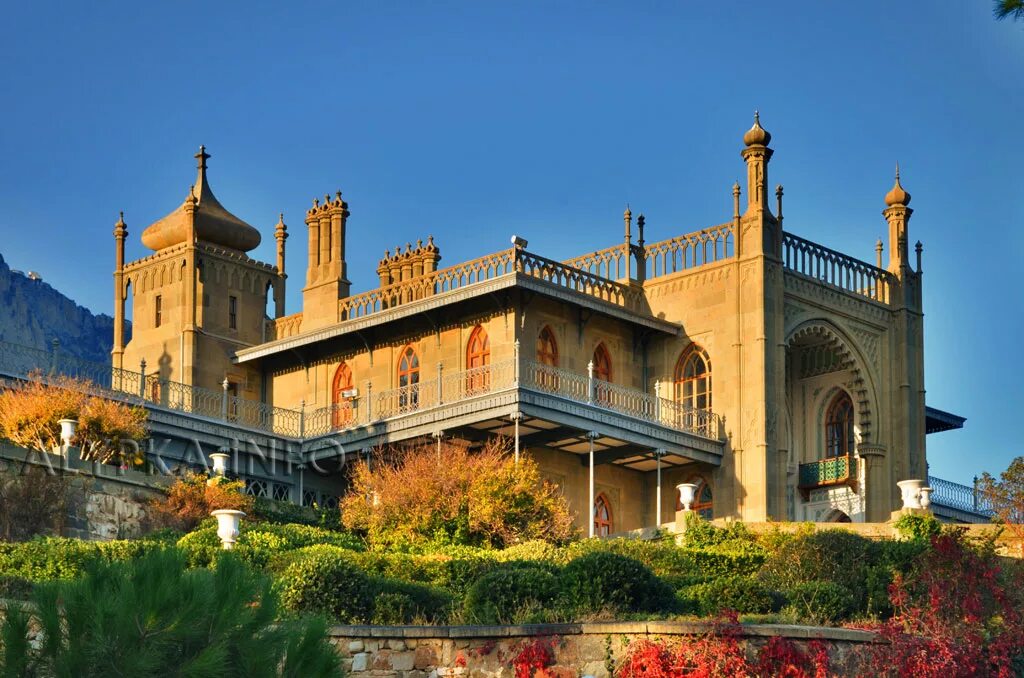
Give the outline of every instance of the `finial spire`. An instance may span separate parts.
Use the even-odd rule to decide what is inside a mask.
[[[895,179],[898,181],[900,178],[900,172],[899,163],[897,159],[895,169]]]
[[[760,124],[759,117],[759,112],[756,108],[754,114],[755,121],[755,124]]]
[[[201,145],[199,148],[199,152],[194,156],[198,162],[198,169],[204,172],[207,168],[207,159],[212,156],[206,153],[205,146]]]

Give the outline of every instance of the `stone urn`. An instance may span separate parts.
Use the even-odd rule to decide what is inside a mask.
[[[61,430],[60,432],[60,436],[62,443],[62,449],[65,450],[71,446],[72,441],[76,434],[78,425],[78,421],[75,419],[66,418],[58,421]]]
[[[240,522],[241,518],[246,514],[242,511],[229,509],[221,509],[210,512],[212,516],[216,517],[218,524],[217,534],[221,541],[223,549],[229,550],[233,548],[238,539]]]
[[[922,487],[920,490],[920,503],[922,508],[928,509],[931,503],[931,495],[934,489],[930,487]]]
[[[922,504],[922,489],[925,488],[925,481],[920,479],[910,479],[896,482],[901,491],[903,504],[903,509],[920,509],[925,508]],[[931,488],[927,488],[930,495]]]
[[[213,471],[216,476],[224,477],[227,472],[227,462],[230,457],[229,454],[222,452],[215,452],[210,455],[211,463],[212,461]]]
[[[691,483],[685,483],[677,485],[678,492],[679,490],[680,500],[684,511],[691,511],[691,506],[696,498],[697,484]]]

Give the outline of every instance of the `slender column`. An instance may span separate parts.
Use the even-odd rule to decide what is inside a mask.
[[[515,464],[519,464],[520,454],[520,444],[519,423],[522,413],[516,412],[511,415],[514,427],[514,458]]]
[[[439,466],[441,463],[441,448],[442,440],[444,435],[444,431],[439,430],[432,433],[432,437],[435,439],[436,445],[436,450],[437,462]]]
[[[124,251],[125,239],[128,232],[121,211],[119,220],[115,225],[113,234],[115,238],[115,269],[114,276],[115,296],[113,338],[112,359],[112,366],[120,370],[123,366],[124,338],[125,307],[124,272]]]
[[[594,470],[594,441],[598,436],[597,432],[592,431],[587,433],[587,437],[589,441],[589,508],[588,534],[592,539],[595,535],[595,493]]]
[[[656,471],[657,478],[656,497],[655,527],[659,527],[662,523],[662,465],[661,461],[664,454],[664,450],[655,450],[656,464],[657,464]]]

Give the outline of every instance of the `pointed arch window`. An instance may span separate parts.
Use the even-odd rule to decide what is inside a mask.
[[[559,354],[556,340],[550,326],[544,326],[538,335],[536,349],[537,357],[537,361],[543,365],[547,365],[553,367],[558,367],[559,363]]]
[[[467,390],[469,394],[477,393],[486,391],[490,384],[490,372],[488,368],[490,361],[490,351],[489,338],[486,331],[481,325],[477,325],[471,333],[467,346],[467,357],[466,364],[469,371],[467,379]]]
[[[337,368],[333,377],[331,394],[332,414],[332,428],[337,429],[346,428],[354,419],[353,379],[351,370],[347,363],[343,362]]]
[[[674,378],[674,400],[680,404],[692,409],[711,409],[712,402],[711,362],[706,352],[699,345],[694,344],[682,354],[676,366]]]
[[[558,388],[558,381],[557,370],[559,363],[559,355],[557,343],[553,332],[549,326],[544,326],[537,337],[536,346],[536,359],[539,366],[534,370],[536,385],[545,390],[555,392]]]
[[[825,423],[825,458],[845,457],[852,454],[855,447],[853,405],[850,395],[841,390],[832,400],[826,412]]]
[[[594,534],[599,537],[606,537],[612,534],[614,530],[614,522],[611,504],[607,496],[602,492],[595,497],[593,518],[594,522]]]
[[[595,391],[594,396],[597,402],[603,404],[607,404],[611,402],[612,395],[610,387],[606,385],[611,383],[613,378],[611,358],[610,354],[603,342],[598,344],[594,351],[592,359],[593,371],[593,376],[596,381],[594,388]]]
[[[418,356],[412,346],[406,346],[400,354],[398,365],[399,405],[401,410],[418,408],[419,397],[420,365]]]

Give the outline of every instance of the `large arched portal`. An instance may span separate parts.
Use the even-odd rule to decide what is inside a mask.
[[[856,523],[866,520],[867,505],[866,468],[859,452],[860,446],[872,439],[873,414],[877,411],[877,401],[866,366],[852,342],[829,321],[811,320],[796,327],[789,335],[786,345],[786,424],[780,446],[785,448],[789,461],[787,469],[787,513],[791,520],[827,521],[840,512]]]

